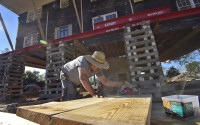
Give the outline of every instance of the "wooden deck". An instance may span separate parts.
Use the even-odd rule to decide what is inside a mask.
[[[38,105],[26,106],[19,107],[17,110],[17,115],[21,117],[39,124],[46,125],[50,124],[53,125],[86,125],[90,124],[101,125],[137,125],[148,125],[150,124],[151,114],[151,97],[135,97],[129,98],[131,97],[127,98],[90,98],[70,101],[60,102],[55,102]]]

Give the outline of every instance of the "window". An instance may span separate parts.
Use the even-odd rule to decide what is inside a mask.
[[[27,18],[26,22],[29,23],[27,22],[31,22],[37,19],[36,16],[35,12],[33,11],[29,11],[27,14]],[[37,10],[39,18],[43,17],[42,16],[42,8],[40,8]]]
[[[194,3],[196,7],[200,7],[200,0],[194,0]]]
[[[200,0],[178,0],[176,1],[178,9],[178,10],[182,10],[186,9],[193,8],[200,6]]]
[[[69,0],[60,0],[60,8],[67,8],[69,5]]]
[[[26,36],[24,38],[24,47],[26,47],[38,44],[39,42],[39,33],[37,33],[32,35]]]
[[[111,13],[110,13],[98,16],[92,18],[93,28],[94,30],[94,24],[100,22],[107,20],[108,20],[118,17],[117,14],[117,12],[113,12]]]
[[[58,27],[55,28],[55,39],[56,39],[69,36],[72,35],[72,25],[71,24],[69,25]]]

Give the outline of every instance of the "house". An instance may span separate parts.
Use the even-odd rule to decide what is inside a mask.
[[[0,3],[1,4],[19,15],[19,24],[15,48],[16,50],[10,53],[22,53],[19,56],[23,58],[24,66],[29,66],[47,69],[45,93],[44,95],[53,95],[52,97],[60,96],[62,90],[61,89],[59,81],[59,69],[63,64],[79,55],[85,54],[89,54],[97,50],[103,51],[106,55],[107,59],[111,66],[109,70],[103,72],[107,77],[113,80],[127,80],[133,83],[140,84],[144,84],[142,88],[145,92],[152,94],[155,98],[162,96],[157,92],[163,77],[162,69],[160,65],[160,61],[171,60],[181,57],[183,55],[200,48],[199,40],[200,38],[199,32],[200,12],[200,0],[143,0],[69,0],[14,0],[1,0]],[[133,32],[144,28],[147,27],[149,38],[141,40],[152,41],[143,44],[130,46],[129,42],[132,37],[140,36],[144,37],[146,34],[129,35]],[[44,45],[40,44],[40,40],[45,40],[52,44]],[[65,46],[65,48],[59,49],[56,54],[53,50],[60,46]],[[146,65],[135,63],[143,60],[147,60]],[[134,49],[142,48],[143,52],[133,52]],[[143,23],[142,28],[139,26],[143,20],[151,23]],[[57,54],[60,54],[61,58],[57,59]],[[54,68],[52,70],[52,66],[57,66],[58,69]],[[151,49],[145,51],[145,47]],[[155,91],[152,90],[152,85],[153,87]],[[58,64],[61,60],[63,62]],[[71,52],[65,52],[69,50]]]

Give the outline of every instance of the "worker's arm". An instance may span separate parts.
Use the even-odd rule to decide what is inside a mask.
[[[85,89],[93,96],[95,95],[95,92],[90,83],[88,77],[86,69],[79,67],[78,66],[79,77],[80,81]]]
[[[107,79],[104,75],[100,76],[97,76],[99,80],[100,80],[103,85],[110,87],[120,87],[125,83],[121,82],[111,81]]]

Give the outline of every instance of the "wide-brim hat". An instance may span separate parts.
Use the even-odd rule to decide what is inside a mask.
[[[87,60],[89,62],[94,65],[103,69],[109,69],[109,65],[107,61],[105,59],[105,54],[103,52],[99,51],[96,51],[92,54],[94,55],[85,55],[85,57]]]

